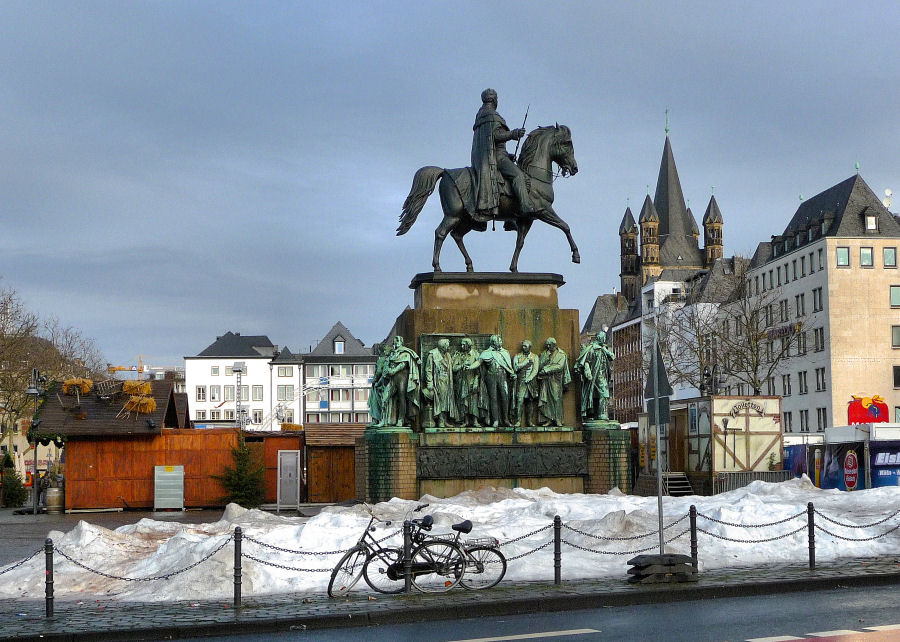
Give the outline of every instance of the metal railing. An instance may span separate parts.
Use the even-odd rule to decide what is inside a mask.
[[[713,478],[713,495],[742,488],[757,480],[774,483],[790,480],[796,477],[792,471],[783,470],[781,471],[756,471],[722,472],[716,473]]]

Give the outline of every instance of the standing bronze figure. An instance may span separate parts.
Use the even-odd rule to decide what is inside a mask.
[[[464,426],[481,427],[480,418],[484,415],[484,410],[481,393],[481,380],[479,360],[479,352],[475,349],[471,338],[465,336],[460,343],[460,348],[454,356],[453,365],[453,372],[456,403],[460,420]]]
[[[441,428],[447,427],[450,423],[458,418],[457,408],[454,393],[454,379],[452,363],[453,358],[449,351],[450,343],[448,339],[443,338],[438,341],[437,346],[430,351],[426,358],[424,370],[424,386],[421,393],[426,399],[428,410],[424,419],[425,425],[429,427],[435,424]]]
[[[514,390],[511,399],[512,408],[511,415],[515,426],[520,426],[524,418],[524,426],[535,426],[537,422],[536,417],[536,407],[539,396],[539,384],[537,378],[539,367],[539,356],[532,351],[532,342],[526,339],[521,343],[521,352],[516,355],[513,360],[513,367],[514,373],[513,386]]]
[[[496,111],[497,99],[493,89],[482,93],[483,104],[476,117],[472,149],[473,167],[447,170],[436,166],[421,167],[415,174],[410,192],[404,203],[397,235],[405,234],[415,222],[425,203],[440,181],[439,191],[444,217],[436,230],[432,265],[436,273],[441,271],[439,259],[442,246],[448,234],[455,240],[464,258],[467,272],[473,272],[472,262],[462,239],[470,230],[486,231],[488,221],[503,220],[505,230],[517,232],[516,244],[510,266],[511,272],[518,272],[517,263],[526,236],[534,220],[540,220],[563,231],[569,243],[574,263],[580,263],[580,255],[568,225],[551,207],[554,200],[552,163],[556,163],[563,175],[576,174],[578,170],[569,127],[564,126],[540,127],[532,131],[525,140],[520,157],[514,162],[505,151],[506,141],[521,138],[524,133],[521,129],[510,130]]]
[[[594,337],[591,342],[583,347],[574,365],[575,372],[579,374],[581,381],[581,397],[580,410],[582,420],[593,419],[608,420],[608,409],[610,397],[609,382],[611,378],[611,367],[612,361],[615,357],[613,351],[606,345],[606,333],[601,330]]]

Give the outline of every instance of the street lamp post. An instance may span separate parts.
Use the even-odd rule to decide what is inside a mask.
[[[42,391],[40,387],[41,378],[37,369],[32,369],[32,375],[31,382],[25,393],[28,396],[32,396],[34,403],[34,411],[31,425],[32,429],[37,428],[40,422],[36,417],[39,397]],[[38,441],[36,437],[36,432],[31,432],[35,438],[33,444],[33,473],[32,482],[33,504],[33,514],[37,516],[39,505],[39,489],[38,464],[38,455],[37,451]]]

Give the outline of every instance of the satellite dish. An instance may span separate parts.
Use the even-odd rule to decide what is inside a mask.
[[[892,195],[892,190],[889,188],[884,191],[886,197],[891,197]]]
[[[892,204],[892,190],[889,188],[884,190],[885,197],[882,201],[884,207],[889,209]]]

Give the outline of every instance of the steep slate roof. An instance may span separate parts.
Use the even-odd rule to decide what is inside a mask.
[[[191,427],[190,423],[189,404],[189,397],[187,393],[181,393],[175,392],[173,395],[177,416],[178,423],[177,427],[182,429]]]
[[[621,235],[629,232],[636,231],[637,227],[635,221],[629,206],[627,207],[621,223],[619,229],[619,234]]]
[[[669,138],[667,134],[662,157],[655,196],[653,203],[659,218],[660,265],[673,267],[686,266],[701,267],[704,262],[702,253],[699,248],[697,238],[693,235],[698,225],[686,206]]]
[[[878,236],[900,237],[900,225],[860,176],[857,174],[801,203],[782,235],[791,235],[803,230],[811,223],[815,225],[820,224],[827,212],[834,216],[833,224],[826,232],[827,236],[849,237],[873,235],[865,230],[865,215],[874,214],[878,219]]]
[[[759,244],[750,261],[750,267],[755,268],[768,262],[773,255],[772,242],[767,241]]]
[[[304,356],[309,357],[328,357],[333,359],[335,357],[373,357],[371,348],[368,348],[347,329],[341,322],[337,322],[313,350]],[[344,354],[335,356],[334,351],[333,344],[336,339],[343,339],[344,343]]]
[[[750,260],[739,256],[728,258],[720,258],[716,260],[711,268],[703,272],[698,283],[694,286],[691,296],[693,302],[700,303],[721,303],[730,299],[739,284],[736,275],[745,273]]]
[[[293,364],[297,363],[301,360],[298,355],[294,355],[286,345],[279,351],[277,355],[272,361],[273,364],[286,363]]]
[[[714,195],[712,195],[703,218],[703,225],[719,223],[718,224],[723,223],[723,219]]]
[[[677,268],[669,267],[663,269],[659,276],[647,281],[650,282],[662,281],[679,282],[684,282],[696,275],[698,271],[697,268]]]
[[[266,335],[250,336],[243,336],[239,333],[233,333],[229,331],[221,336],[217,337],[216,341],[199,353],[196,357],[247,357],[256,358],[273,356],[275,347]]]
[[[660,254],[659,263],[664,266],[668,266],[677,267],[682,266],[698,268],[704,264],[703,255],[698,246],[697,239],[692,235],[676,235],[670,234],[660,246]]]
[[[659,222],[660,218],[658,213],[648,194],[645,198],[639,218],[640,223],[656,221]]]
[[[162,428],[182,428],[174,393],[174,382],[170,380],[151,380],[152,396],[156,402],[156,411],[146,414],[130,413],[129,418],[117,417],[130,396],[121,393],[113,395],[109,403],[103,402],[94,391],[80,397],[80,410],[75,408],[76,397],[53,393],[48,393],[46,400],[39,412],[41,422],[40,429],[41,433],[56,433],[71,436],[134,435],[151,435],[160,434]],[[154,428],[149,427],[147,419],[154,421]]]
[[[584,334],[588,333],[595,334],[602,329],[604,325],[611,326],[618,312],[617,306],[618,296],[615,294],[604,294],[597,297],[593,306],[580,333]]]
[[[688,207],[686,211],[686,215],[691,225],[691,231],[692,235],[699,236],[699,229],[696,220],[690,207]]]

